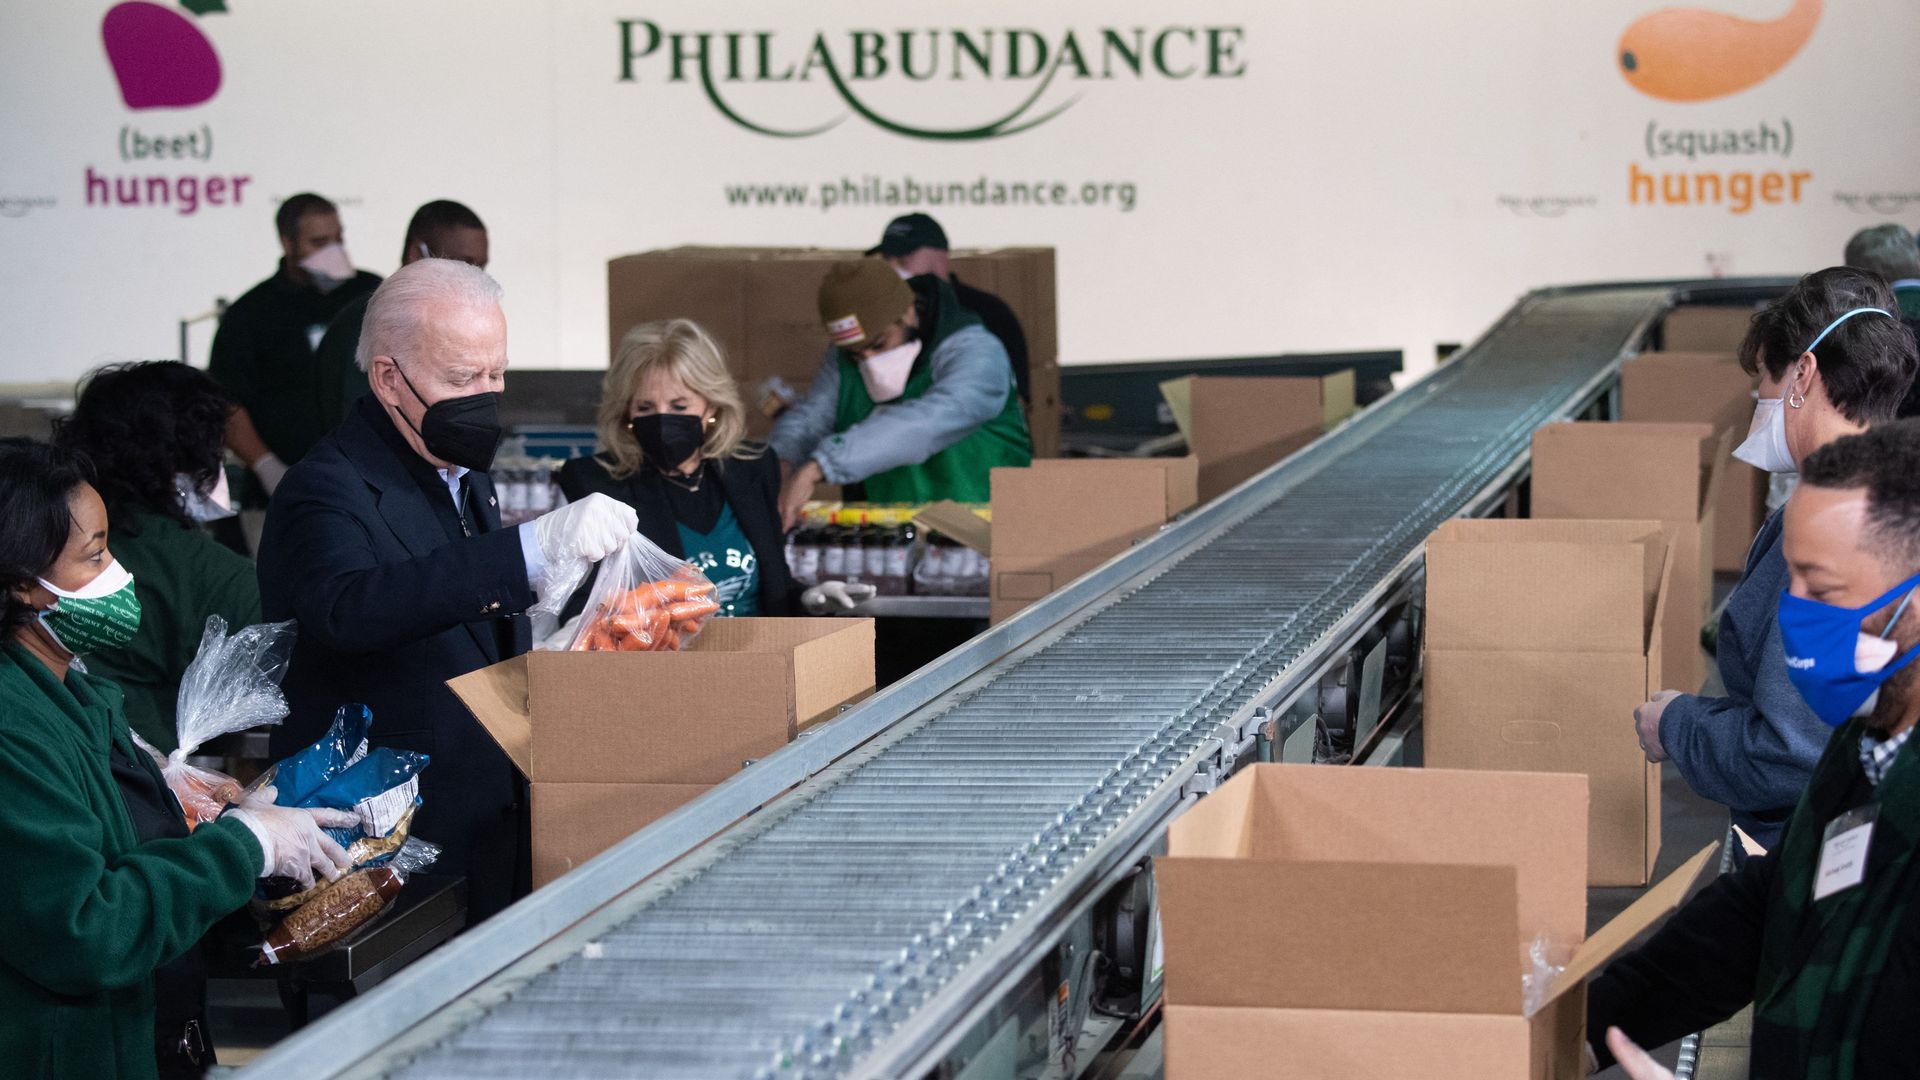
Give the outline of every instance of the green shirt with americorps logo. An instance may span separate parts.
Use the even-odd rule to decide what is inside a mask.
[[[140,627],[126,648],[92,653],[84,659],[91,674],[113,680],[124,693],[126,718],[141,737],[165,753],[176,747],[176,705],[181,677],[199,649],[208,615],[224,617],[229,633],[262,620],[258,583],[252,562],[213,540],[205,531],[142,509],[123,508],[112,517],[108,548],[133,576],[141,611]]]
[[[153,972],[197,941],[215,921],[245,905],[263,861],[261,846],[244,824],[230,818],[204,824],[185,837],[138,842],[131,817],[111,771],[111,753],[135,754],[114,684],[73,670],[62,680],[19,645],[9,644],[0,650],[0,813],[0,1069],[8,1076],[143,1079],[156,1076]]]

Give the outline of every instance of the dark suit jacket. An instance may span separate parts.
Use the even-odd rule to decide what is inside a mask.
[[[484,473],[470,474],[469,491],[479,531],[466,539],[440,515],[454,505],[437,473],[408,447],[375,398],[365,398],[289,472],[270,504],[257,562],[263,614],[270,621],[297,619],[299,627],[292,663],[283,684],[292,714],[270,737],[276,759],[318,740],[341,704],[364,703],[373,711],[372,742],[429,753],[413,833],[444,847],[440,869],[468,876],[470,915],[482,919],[527,890],[524,786],[509,759],[446,686],[444,681],[529,650],[531,629],[522,613],[532,602],[518,530],[501,530],[493,484]]]
[[[768,451],[755,458],[729,459],[721,463],[719,471],[726,499],[754,551],[759,573],[759,611],[762,616],[793,615],[797,605],[785,556],[784,535],[780,525],[778,507],[780,472],[777,456]],[[591,493],[604,493],[635,508],[640,532],[665,552],[677,558],[685,557],[676,522],[665,488],[666,481],[649,467],[624,480],[613,479],[600,459],[585,456],[567,461],[559,471],[559,484],[568,501],[578,501]],[[569,605],[569,615],[578,604]]]

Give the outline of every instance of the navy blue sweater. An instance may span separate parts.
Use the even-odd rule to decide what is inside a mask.
[[[1782,548],[1781,514],[1776,510],[1763,525],[1749,553],[1746,569],[1719,622],[1717,663],[1726,696],[1713,698],[1687,694],[1673,700],[1662,715],[1659,739],[1695,793],[1730,807],[1732,821],[1769,850],[1777,844],[1786,819],[1805,788],[1832,732],[1803,701],[1789,680],[1776,616],[1780,597],[1789,581]]]

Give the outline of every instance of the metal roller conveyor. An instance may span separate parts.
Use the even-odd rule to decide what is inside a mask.
[[[1577,414],[1610,391],[1621,355],[1637,347],[1683,287],[1622,285],[1531,294],[1469,351],[1295,456],[635,837],[265,1055],[245,1076],[557,1077],[893,1077],[961,1066],[1032,969],[1147,852],[1183,799],[1208,788],[1299,698],[1395,603],[1403,604],[1426,535],[1448,517],[1485,511],[1524,472],[1530,433],[1543,422]],[[760,804],[765,806],[702,845],[701,839]],[[1073,974],[1058,977],[1064,1006]]]

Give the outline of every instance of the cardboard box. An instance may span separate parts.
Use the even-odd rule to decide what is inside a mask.
[[[1667,315],[1662,325],[1661,338],[1663,351],[1672,352],[1708,352],[1731,353],[1737,350],[1744,337],[1757,308],[1744,306],[1715,306],[1701,305],[1676,308]]]
[[[1353,371],[1345,370],[1318,377],[1249,377],[1193,376],[1162,383],[1162,391],[1200,466],[1199,502],[1210,501],[1308,444],[1355,412]]]
[[[1584,980],[1684,898],[1714,852],[1710,847],[1599,931],[1586,936],[1587,782],[1579,776],[1414,769],[1333,769],[1322,766],[1261,764],[1248,768],[1172,823],[1166,856],[1155,861],[1157,897],[1165,944],[1166,1072],[1169,1079],[1292,1076],[1339,1080],[1418,1076],[1443,1080],[1570,1080],[1584,1076]],[[1528,949],[1540,937],[1563,970],[1548,983],[1539,1012],[1525,1015],[1522,989]],[[1261,913],[1251,933],[1235,933],[1250,912]]]
[[[1196,503],[1199,467],[1195,457],[1172,458],[1074,459],[1035,461],[1030,468],[995,468],[991,475],[991,617],[996,623],[1113,557]]]
[[[1633,422],[1707,422],[1729,437],[1729,453],[1723,464],[1725,474],[1714,509],[1713,568],[1717,572],[1742,573],[1748,550],[1766,517],[1767,474],[1731,457],[1731,449],[1745,439],[1752,419],[1757,378],[1741,369],[1733,353],[1681,353],[1659,352],[1644,354],[1623,364],[1621,371],[1621,420]]]
[[[1425,636],[1425,761],[1429,767],[1579,773],[1589,777],[1591,797],[1588,880],[1593,885],[1645,885],[1658,854],[1660,838],[1660,768],[1647,762],[1635,738],[1631,711],[1664,686],[1661,670],[1663,610],[1674,566],[1664,526],[1655,521],[1498,520],[1450,520],[1427,540],[1427,620]]]
[[[799,726],[831,715],[839,704],[874,688],[874,625],[871,619],[713,619],[688,649],[678,653],[534,652],[448,681],[449,686],[531,782],[534,885],[544,884],[731,776],[748,760],[763,757],[789,742]]]
[[[1705,678],[1705,658],[1697,637],[1712,607],[1714,513],[1727,457],[1726,433],[1716,433],[1711,424],[1570,422],[1545,425],[1533,434],[1532,516],[1539,519],[1661,520],[1668,530],[1675,564],[1667,608],[1662,669],[1669,686],[1685,692],[1697,692]]]
[[[757,406],[766,380],[778,376],[802,394],[813,379],[828,345],[816,308],[818,286],[833,262],[862,257],[863,249],[681,247],[619,257],[608,261],[609,352],[632,326],[652,320],[683,317],[698,321],[719,343],[748,400],[749,434],[762,438],[773,422]],[[1060,418],[1055,262],[1053,248],[1028,247],[952,251],[950,268],[961,281],[1000,296],[1017,315],[1028,344],[1030,371],[1028,422],[1037,458],[1057,456]]]

